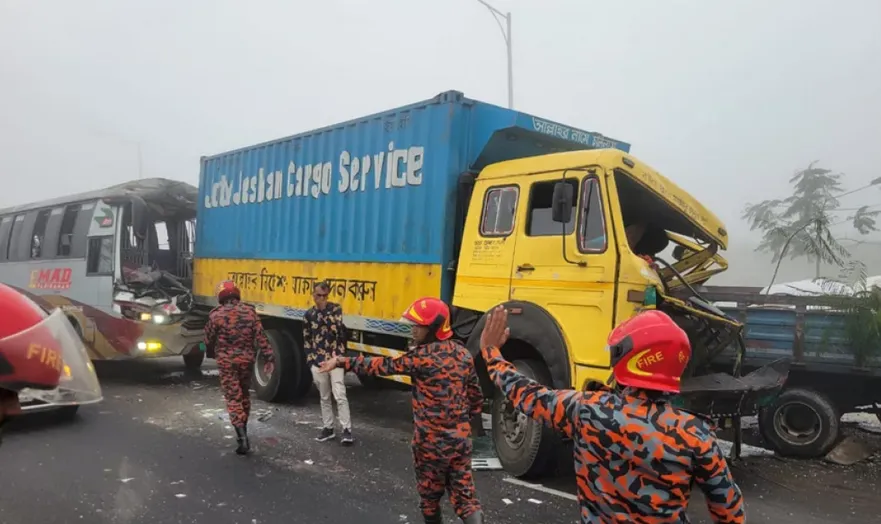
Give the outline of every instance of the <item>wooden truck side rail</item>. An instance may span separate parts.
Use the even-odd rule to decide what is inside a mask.
[[[844,374],[852,373],[881,377],[881,348],[853,348],[850,344],[846,326],[847,312],[841,309],[842,299],[838,297],[808,296],[764,295],[759,287],[707,286],[700,290],[704,298],[745,325],[745,339],[747,350],[745,367],[755,368],[783,357],[793,357],[793,369],[801,368],[811,371]]]

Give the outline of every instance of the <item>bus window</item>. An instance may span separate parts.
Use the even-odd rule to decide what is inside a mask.
[[[11,236],[12,216],[2,217],[0,221],[0,245],[4,249],[0,249],[0,260],[6,260],[9,242]]]
[[[87,275],[112,275],[114,269],[113,264],[114,244],[112,236],[90,237],[88,241]]]
[[[158,249],[164,251],[170,250],[169,233],[167,224],[164,222],[155,222],[155,229],[157,244]]]
[[[85,258],[87,243],[86,237],[87,237],[95,206],[95,202],[83,204],[79,207],[74,227],[71,247],[70,256],[76,258]]]
[[[42,258],[45,245],[45,238],[46,228],[51,210],[43,210],[38,213],[36,219],[31,237],[30,248],[30,259],[38,259]]]
[[[24,215],[18,215],[14,217],[12,229],[6,246],[7,260],[12,261],[19,260],[17,253],[17,249],[25,217]]]
[[[74,233],[74,228],[76,221],[77,215],[81,207],[80,205],[69,205],[64,209],[64,213],[59,234],[56,255],[58,257],[70,257],[72,254],[72,249]]]
[[[187,247],[186,252],[190,254],[194,253],[195,240],[196,224],[196,219],[186,220],[187,243]]]

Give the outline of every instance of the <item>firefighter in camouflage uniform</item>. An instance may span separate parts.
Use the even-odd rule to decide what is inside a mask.
[[[574,442],[576,476],[582,523],[682,524],[690,522],[686,513],[694,483],[703,491],[713,521],[717,523],[742,524],[745,520],[742,495],[731,474],[709,421],[671,406],[667,395],[680,392],[680,378],[691,356],[691,347],[686,333],[665,313],[655,310],[643,312],[619,325],[607,338],[614,381],[622,389],[601,387],[590,391],[552,390],[522,375],[499,352],[509,336],[506,309],[499,307],[491,314],[481,336],[482,352],[491,378],[518,410],[566,435]]]
[[[412,405],[414,417],[414,433],[412,444],[418,493],[421,499],[420,507],[426,523],[441,523],[440,502],[447,490],[456,514],[467,524],[479,524],[483,522],[482,510],[477,498],[471,470],[471,419],[481,413],[483,397],[471,355],[463,346],[453,340],[449,309],[445,303],[435,298],[423,298],[413,303],[404,314],[402,321],[410,323],[414,345],[405,355],[394,358],[376,357],[334,358],[327,361],[320,367],[323,373],[340,366],[355,373],[376,376],[409,375],[413,383]]]
[[[235,430],[237,439],[236,453],[242,455],[246,454],[251,450],[247,432],[247,425],[251,407],[250,394],[251,375],[257,351],[261,352],[268,366],[272,366],[274,359],[273,351],[263,330],[260,318],[252,306],[242,302],[240,292],[232,281],[224,281],[219,284],[217,290],[218,306],[211,311],[205,329],[205,345],[210,352],[213,348],[220,375],[220,383],[227,405],[230,421]]]

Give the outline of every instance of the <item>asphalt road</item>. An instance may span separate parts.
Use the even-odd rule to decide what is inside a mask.
[[[258,524],[308,522],[383,524],[421,522],[414,486],[409,443],[411,424],[408,393],[349,388],[357,445],[346,449],[335,443],[317,443],[313,440],[320,417],[315,393],[298,406],[255,404],[250,430],[255,453],[247,458],[232,454],[234,439],[225,416],[216,373],[209,368],[202,377],[185,377],[177,359],[150,362],[114,363],[99,367],[106,400],[100,404],[83,408],[76,421],[65,423],[46,413],[17,420],[7,433],[0,454],[0,520],[3,524],[56,523],[215,523]],[[879,514],[877,497],[857,492],[835,500],[803,483],[796,488],[759,474],[767,469],[762,462],[747,461],[737,474],[747,496],[749,522],[818,524],[874,521]],[[501,471],[476,471],[476,483],[489,523],[578,523],[572,477],[564,474],[539,486],[520,486]],[[694,522],[710,522],[699,495],[692,502]],[[448,503],[444,505],[447,522],[457,522]]]

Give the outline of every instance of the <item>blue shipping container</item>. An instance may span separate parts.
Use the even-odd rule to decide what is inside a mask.
[[[462,93],[450,91],[432,99],[298,135],[292,136],[201,159],[196,258],[447,264],[452,259],[458,175],[500,161],[560,151],[612,147],[628,152],[631,145],[519,112],[465,98]]]

